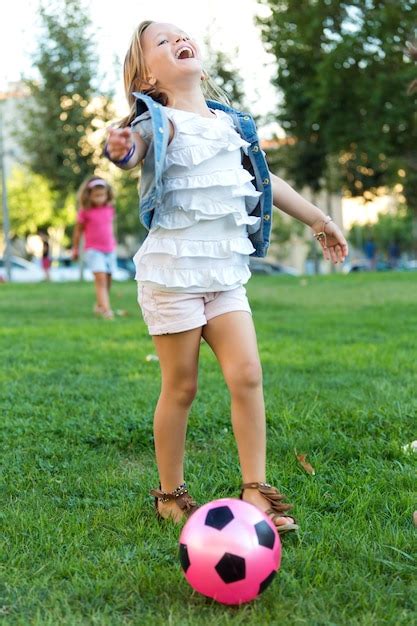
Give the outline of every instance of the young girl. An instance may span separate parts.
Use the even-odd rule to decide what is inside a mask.
[[[269,514],[280,532],[297,529],[295,519],[287,513],[290,508],[277,488],[266,483],[266,436],[262,374],[251,311],[244,286],[251,274],[248,268],[249,255],[264,256],[268,247],[271,224],[272,200],[281,210],[311,226],[326,258],[336,263],[345,259],[347,244],[339,228],[317,208],[305,200],[283,181],[268,171],[252,118],[220,102],[205,99],[202,87],[210,82],[203,68],[198,47],[188,35],[174,25],[145,21],[137,28],[126,56],[124,68],[126,94],[131,107],[130,115],[116,128],[110,130],[105,154],[121,168],[131,168],[142,162],[140,205],[141,222],[151,231],[135,257],[138,285],[138,299],[159,357],[162,380],[161,391],[154,417],[154,438],[161,488],[152,490],[159,515],[179,521],[193,512],[197,505],[188,493],[183,474],[184,450],[188,412],[196,392],[200,341],[203,336],[217,357],[231,396],[231,413],[243,480],[240,497]]]
[[[113,191],[106,181],[96,175],[87,180],[81,185],[78,193],[79,209],[73,239],[73,258],[77,259],[79,255],[78,245],[82,232],[85,238],[85,257],[87,265],[94,275],[95,282],[96,302],[94,308],[94,313],[106,319],[113,319],[114,315],[110,305],[110,293],[112,274],[116,270],[115,240],[113,230],[114,209],[112,205],[113,197]]]

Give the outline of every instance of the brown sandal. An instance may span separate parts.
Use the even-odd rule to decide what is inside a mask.
[[[165,518],[159,513],[158,506],[158,501],[165,502],[174,500],[176,504],[180,509],[186,518],[190,517],[191,515],[199,506],[192,498],[189,493],[185,482],[171,492],[164,492],[159,488],[158,490],[152,489],[149,494],[155,497],[155,507],[158,519],[165,520]]]
[[[251,483],[245,483],[241,485],[241,490],[240,499],[243,499],[243,493],[245,489],[257,489],[262,496],[267,499],[271,506],[265,513],[270,517],[272,521],[276,526],[277,531],[281,534],[299,529],[295,519],[291,516],[294,522],[289,522],[286,524],[276,525],[275,520],[281,517],[288,517],[284,514],[291,509],[293,505],[284,503],[285,496],[279,492],[276,488],[266,483],[258,482],[253,482]]]

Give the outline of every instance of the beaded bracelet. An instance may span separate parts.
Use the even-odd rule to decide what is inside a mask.
[[[105,145],[104,152],[104,156],[105,156],[113,163],[117,165],[122,165],[127,163],[133,155],[135,151],[136,147],[135,143],[133,143],[127,154],[123,158],[119,160],[115,160],[111,158],[110,153],[109,155],[107,144]]]

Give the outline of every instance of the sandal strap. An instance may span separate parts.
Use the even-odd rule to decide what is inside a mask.
[[[196,501],[189,495],[186,484],[185,482],[171,492],[164,492],[159,489],[151,489],[150,494],[162,502],[175,501],[175,502],[182,512],[188,516],[198,508]]]
[[[247,489],[257,489],[268,501],[271,505],[271,507],[267,512],[267,514],[281,514],[292,509],[293,505],[284,503],[285,496],[278,491],[278,489],[266,483],[260,482],[253,482],[249,483],[245,483],[241,485],[242,490]]]

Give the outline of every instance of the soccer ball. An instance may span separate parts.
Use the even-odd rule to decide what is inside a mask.
[[[195,511],[184,526],[180,536],[180,561],[187,581],[198,592],[224,604],[239,604],[251,601],[268,587],[280,566],[281,554],[281,544],[276,528],[270,519],[256,507],[244,501],[235,499],[219,499],[206,504]]]

